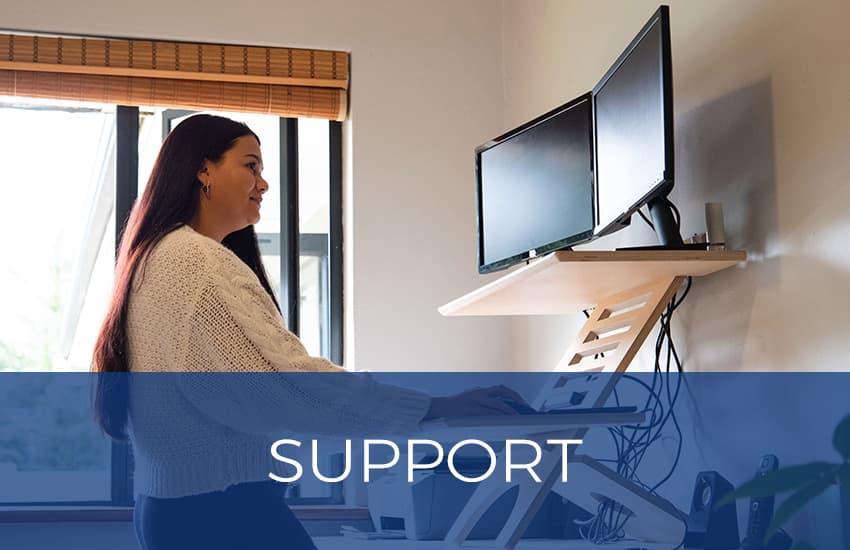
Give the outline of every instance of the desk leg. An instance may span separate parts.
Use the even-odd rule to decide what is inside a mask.
[[[556,368],[556,372],[581,372],[585,371],[622,372],[626,370],[684,279],[683,277],[672,277],[600,299],[590,316]],[[607,397],[607,393],[601,396],[602,402],[595,405],[601,407]],[[542,392],[540,398],[545,398],[546,392]]]
[[[506,484],[503,479],[495,479],[491,477],[480,483],[454,523],[444,539],[448,544],[459,547],[465,542],[472,530],[481,518],[490,508],[497,499],[518,483]]]
[[[543,450],[541,461],[535,469],[541,479],[540,484],[527,477],[508,484],[501,478],[492,476],[479,485],[446,536],[445,541],[450,544],[459,547],[464,543],[472,530],[481,518],[502,495],[514,487],[519,486],[519,491],[512,511],[495,542],[495,549],[513,550],[530,523],[545,501],[555,482],[561,476],[561,450],[559,446],[556,450]],[[500,454],[499,463],[505,463],[504,451]]]
[[[625,371],[663,311],[683,281],[685,277],[668,277],[655,282],[610,296],[600,298],[593,313],[584,325],[562,360],[555,369],[557,374],[552,378],[555,385],[563,372],[578,372],[599,371],[621,373]],[[489,479],[479,485],[446,536],[445,542],[457,546],[462,545],[475,525],[498,498],[516,484],[520,489],[516,504],[497,540],[496,548],[510,550],[514,548],[548,495],[560,473],[561,456],[559,452],[545,451],[539,467],[542,483],[537,484],[530,480],[509,485],[502,479]],[[616,377],[593,401],[593,406],[603,406],[616,382]],[[544,404],[549,391],[556,390],[554,386],[542,392],[533,405],[538,408]]]
[[[496,540],[496,548],[509,550],[513,550],[544,503],[556,481],[561,477],[562,452],[560,448],[556,450],[544,450],[540,465],[535,470],[541,478],[541,483],[537,483],[530,479],[525,479],[519,483],[519,493],[512,511],[499,535]]]

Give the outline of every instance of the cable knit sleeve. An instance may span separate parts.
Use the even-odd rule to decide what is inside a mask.
[[[224,248],[214,251],[211,263],[190,319],[191,332],[187,356],[203,359],[199,362],[187,360],[188,372],[181,376],[180,389],[192,403],[204,413],[235,429],[256,433],[282,431],[343,436],[410,433],[416,431],[430,404],[430,397],[424,393],[376,382],[370,376],[347,372],[324,359],[310,356],[296,336],[286,329],[280,314],[252,271],[233,254]],[[200,374],[211,373],[254,373],[242,375]]]

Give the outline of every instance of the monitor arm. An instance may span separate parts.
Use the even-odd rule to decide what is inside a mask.
[[[672,203],[665,197],[656,197],[649,201],[648,205],[655,232],[661,245],[665,247],[675,248],[683,246],[683,241],[673,213]]]

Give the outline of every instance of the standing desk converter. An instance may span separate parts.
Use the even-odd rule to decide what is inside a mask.
[[[559,251],[534,261],[439,308],[440,313],[447,316],[466,316],[563,314],[592,309],[591,314],[554,368],[552,376],[531,405],[539,409],[558,392],[566,377],[593,372],[615,373],[593,398],[590,406],[603,407],[617,380],[616,374],[625,371],[671,299],[686,278],[703,276],[734,266],[746,259],[746,252],[718,250],[636,250],[632,251]],[[495,548],[513,550],[555,483],[561,472],[560,450],[546,450],[537,470],[543,483],[517,481],[510,485],[492,477],[480,483],[446,537],[446,543],[461,546],[479,519],[503,493],[518,485],[519,491],[514,508],[495,542]],[[684,536],[684,514],[667,502],[635,485],[590,457],[576,454],[574,446],[568,458],[571,468],[578,465],[581,471],[570,478],[592,480],[594,487],[606,487],[617,495],[617,500],[633,509],[645,509],[641,522],[630,522],[631,534],[649,541],[673,541],[676,545]],[[593,506],[589,490],[571,485],[561,494],[584,508]],[[582,438],[592,424],[564,427],[559,437]],[[624,418],[620,424],[633,423]]]

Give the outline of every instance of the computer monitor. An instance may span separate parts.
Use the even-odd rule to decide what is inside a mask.
[[[661,6],[644,26],[594,88],[592,92],[594,127],[596,216],[595,235],[599,236],[611,233],[623,227],[638,208],[648,203],[654,220],[659,238],[664,245],[682,244],[678,229],[673,219],[666,197],[673,187],[674,173],[673,111],[669,10],[667,6]]]
[[[591,95],[587,93],[475,149],[475,168],[477,207],[478,251],[478,269],[480,273],[487,273],[508,267],[528,258],[589,240],[593,234],[593,199]]]

